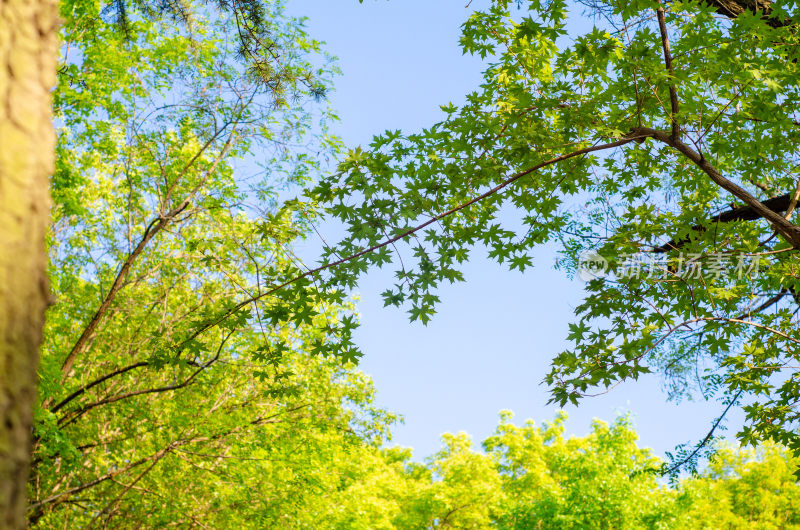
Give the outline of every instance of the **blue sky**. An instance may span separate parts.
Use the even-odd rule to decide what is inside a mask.
[[[573,308],[581,302],[584,283],[553,269],[556,249],[545,246],[537,253],[535,267],[520,275],[482,257],[479,251],[465,270],[466,282],[441,289],[438,313],[427,327],[409,321],[403,310],[384,308],[380,293],[392,283],[390,271],[370,273],[359,285],[361,326],[356,338],[365,355],[360,367],[373,377],[378,391],[378,404],[404,416],[406,424],[396,427],[393,443],[413,447],[417,459],[438,451],[441,433],[467,431],[478,442],[494,431],[498,410],[511,409],[519,422],[531,417],[538,423],[552,419],[558,408],[546,405],[548,391],[540,382],[548,370],[550,358],[566,347],[567,324],[574,320]],[[440,120],[439,106],[451,102],[458,105],[481,81],[482,62],[462,55],[458,43],[460,27],[471,10],[485,6],[486,2],[459,0],[367,0],[363,5],[354,0],[291,0],[288,6],[291,14],[307,16],[310,35],[326,42],[326,49],[336,57],[343,74],[337,80],[331,103],[342,120],[334,129],[350,147],[368,144],[372,136],[388,129],[418,130]],[[585,435],[593,418],[609,421],[624,412],[632,413],[643,446],[652,447],[659,456],[680,443],[701,439],[722,407],[716,402],[667,403],[657,376],[649,376],[632,383],[624,383],[605,395],[585,400],[577,407],[569,407],[568,434]],[[587,27],[592,22],[576,20],[573,28]],[[742,416],[733,413],[731,426],[736,426]]]

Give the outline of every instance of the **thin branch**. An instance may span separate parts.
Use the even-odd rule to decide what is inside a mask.
[[[796,187],[786,211],[785,217],[788,221],[790,219],[792,214],[795,209],[800,198],[800,179],[798,179],[796,183]]]
[[[167,454],[165,453],[162,457],[153,460],[151,464],[129,484],[111,501],[99,512],[94,517],[87,526],[87,528],[92,527],[97,520],[102,516],[108,514],[110,518],[118,504],[127,493],[148,473],[157,465],[161,458]],[[105,523],[108,524],[108,518]]]
[[[748,311],[734,319],[736,321],[740,321],[750,316],[754,313],[759,313],[767,309],[781,300],[789,291],[785,288],[780,291],[780,292],[773,296],[757,307],[753,309],[748,309]]]
[[[216,352],[215,356],[205,363],[199,366],[190,376],[180,383],[176,384],[153,388],[132,391],[102,399],[71,411],[58,420],[59,425],[66,425],[73,422],[78,418],[90,410],[97,407],[133,397],[155,393],[167,392],[180,389],[189,385],[201,372],[209,367],[218,360],[222,350],[225,344],[235,330],[231,330],[222,340]]]
[[[56,494],[30,505],[28,509],[35,512],[45,505],[52,503],[63,497],[68,496],[83,491],[130,470],[152,461],[161,459],[178,446],[191,443],[191,439],[179,442],[174,442],[155,453],[149,456],[136,461],[128,465],[107,473],[88,482]]]
[[[72,393],[63,400],[54,406],[51,410],[51,412],[56,412],[71,401],[84,393],[88,390],[101,383],[118,375],[120,375],[137,368],[147,366],[151,363],[148,362],[139,362],[119,369],[105,375],[82,387]]]
[[[669,88],[671,111],[670,122],[671,120],[671,134],[674,141],[680,141],[680,133],[677,118],[679,111],[679,104],[674,79],[674,72],[665,19],[665,11],[660,4],[657,10],[657,17],[662,43],[665,64],[669,77]]]
[[[731,408],[739,399],[744,389],[740,389],[727,406],[723,412],[716,420],[709,431],[701,442],[697,444],[694,450],[689,455],[666,470],[662,471],[662,476],[669,475],[673,473],[692,460],[703,447],[707,445],[712,438],[714,433]]]

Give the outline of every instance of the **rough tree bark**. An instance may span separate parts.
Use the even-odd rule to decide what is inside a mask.
[[[719,13],[730,18],[735,18],[746,11],[755,13],[760,12],[766,17],[770,26],[779,27],[792,23],[792,21],[786,20],[780,20],[773,18],[768,18],[772,11],[772,0],[706,0],[706,3],[714,8]]]
[[[25,528],[26,495],[34,399],[36,394],[36,374],[44,314],[48,297],[45,240],[49,219],[48,184],[54,161],[54,134],[51,119],[51,90],[56,80],[58,10],[56,0],[0,0],[0,529]]]

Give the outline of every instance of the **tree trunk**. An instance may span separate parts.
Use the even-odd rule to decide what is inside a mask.
[[[26,492],[30,454],[33,409],[36,392],[36,374],[43,322],[48,296],[45,237],[49,221],[48,179],[53,169],[54,153],[54,134],[51,119],[51,89],[55,84],[57,52],[57,27],[58,13],[56,0],[0,0],[0,529],[25,528]]]

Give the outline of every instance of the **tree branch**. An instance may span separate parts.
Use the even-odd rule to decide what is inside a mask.
[[[669,75],[669,89],[671,109],[671,114],[670,118],[672,139],[679,142],[680,134],[677,118],[679,111],[679,105],[676,88],[674,82],[674,72],[665,18],[665,11],[660,4],[657,10],[657,17],[662,43],[665,65],[667,71]]]
[[[132,391],[102,399],[73,410],[69,412],[59,419],[58,424],[62,426],[73,422],[78,418],[90,410],[97,407],[133,397],[149,394],[166,392],[180,389],[187,386],[204,370],[217,361],[225,344],[235,330],[231,330],[222,340],[213,358],[203,364],[181,383],[159,387]]]
[[[678,151],[690,160],[699,168],[708,175],[710,179],[722,188],[741,200],[757,214],[771,223],[777,232],[781,234],[795,249],[800,248],[800,229],[781,215],[772,210],[753,196],[746,190],[724,176],[699,153],[695,151],[689,146],[681,141],[673,139],[670,134],[655,129],[644,127],[636,127],[630,133],[640,137],[649,137],[666,144]]]
[[[131,267],[151,239],[188,206],[193,196],[216,168],[228,150],[235,135],[237,122],[234,126],[224,146],[199,184],[175,207],[166,213],[162,213],[148,225],[140,241],[124,262],[105,298],[96,312],[72,348],[62,364],[62,383],[70,372],[77,357],[87,349],[90,341],[93,337],[98,326],[107,313],[118,292],[123,286]],[[207,141],[185,166],[176,180],[176,183],[190,168],[228,125],[228,123]],[[168,198],[172,192],[172,187],[167,193]]]
[[[711,428],[702,441],[697,444],[692,452],[687,456],[667,469],[661,471],[662,476],[670,475],[692,460],[697,455],[699,451],[711,441],[714,433],[731,408],[739,399],[744,391],[741,388],[727,406],[721,415],[716,419]]]
[[[45,505],[54,502],[63,497],[78,493],[128,471],[148,462],[157,461],[161,459],[177,447],[191,443],[193,440],[184,440],[186,441],[174,442],[155,453],[149,456],[136,461],[128,465],[114,470],[83,484],[61,492],[40,501],[31,504],[29,508],[35,514]]]
[[[118,375],[120,375],[137,368],[147,366],[151,363],[148,362],[139,362],[116,370],[105,375],[82,387],[72,393],[52,408],[51,412],[56,412],[71,401],[84,393],[88,390],[101,383]]]
[[[792,25],[793,20],[781,20],[771,17],[773,1],[769,0],[705,0],[706,4],[712,7],[720,14],[732,19],[736,18],[743,13],[747,11],[754,13],[761,13],[763,19],[770,27],[777,28]]]
[[[750,309],[745,313],[737,317],[733,320],[740,321],[750,317],[753,313],[759,313],[767,309],[775,304],[781,300],[789,291],[788,289],[784,288],[778,293],[767,300],[754,309]]]
[[[750,206],[738,206],[714,216],[709,219],[709,223],[725,223],[739,221],[744,221],[761,219],[763,217]],[[790,204],[791,198],[789,194],[785,194],[760,202],[766,207],[776,213],[780,213],[786,211]],[[655,248],[652,252],[659,253],[663,253],[679,249],[690,241],[688,237],[678,240],[674,239],[665,244]],[[698,232],[703,232],[706,228],[701,225],[695,225],[691,229]]]
[[[230,316],[248,305],[291,285],[300,280],[351,261],[411,236],[423,229],[466,208],[490,196],[494,195],[518,180],[548,166],[573,158],[596,152],[619,147],[650,136],[647,134],[638,134],[632,131],[622,139],[569,152],[540,163],[510,176],[494,187],[475,197],[448,210],[431,217],[428,221],[407,230],[394,237],[385,240],[368,248],[330,263],[324,264],[294,277],[274,287],[242,301],[215,319],[198,328],[194,333],[182,343],[185,344],[199,336],[206,331],[222,322]]]

